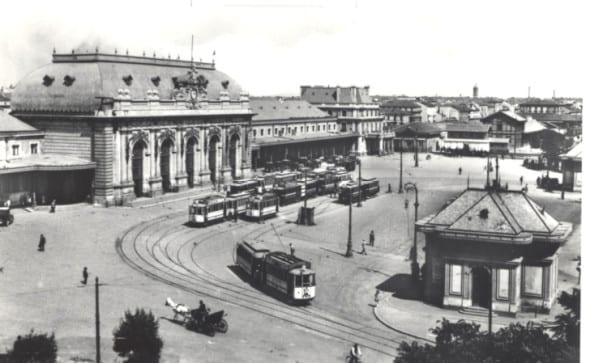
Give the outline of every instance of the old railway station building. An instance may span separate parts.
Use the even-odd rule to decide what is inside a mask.
[[[52,62],[32,72],[18,83],[12,95],[12,115],[44,133],[43,149],[45,153],[82,158],[95,167],[93,182],[81,177],[75,183],[84,184],[92,192],[95,202],[103,204],[120,204],[139,196],[152,196],[165,192],[229,180],[250,175],[250,148],[249,129],[252,116],[248,96],[232,78],[217,70],[214,63],[196,62],[150,57],[99,53],[53,54]]]
[[[557,297],[559,251],[571,232],[571,223],[557,221],[523,191],[516,191],[495,187],[489,187],[484,189],[467,189],[438,213],[424,218],[416,223],[417,230],[424,233],[426,238],[425,259],[423,270],[424,295],[427,302],[451,308],[472,309],[488,309],[491,303],[493,311],[514,314],[524,310],[545,311],[551,308]]]
[[[268,97],[252,97],[249,102],[254,115],[252,121],[252,165],[255,169],[263,166],[270,170],[279,165],[286,165],[290,161],[295,161],[305,157],[309,160],[321,157],[327,158],[334,155],[347,155],[354,150],[358,135],[351,130],[342,131],[337,117],[321,110],[302,99],[298,98]]]
[[[321,110],[328,113],[328,115],[337,117],[340,132],[356,133],[356,141],[354,145],[354,152],[359,155],[374,154],[381,154],[383,151],[383,122],[384,118],[382,114],[378,103],[374,102],[369,93],[369,86],[362,87],[352,86],[348,87],[330,86],[301,86],[301,98],[307,101]]]

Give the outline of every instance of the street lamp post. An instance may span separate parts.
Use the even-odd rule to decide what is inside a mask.
[[[351,235],[352,231],[352,190],[350,187],[349,192],[349,214],[348,233],[347,248],[346,252],[345,257],[351,257],[353,256],[352,249],[352,239]]]
[[[399,186],[398,192],[399,194],[403,193],[403,179],[402,175],[403,171],[403,140],[404,139],[400,138],[400,167]]]
[[[415,136],[414,141],[414,148],[415,154],[414,152],[415,163],[415,167],[417,167],[419,166],[418,155],[418,141],[417,136]]]
[[[411,250],[410,255],[412,261],[411,266],[412,277],[415,282],[419,279],[419,265],[417,261],[417,234],[416,223],[418,219],[418,209],[419,205],[418,198],[418,189],[415,183],[409,182],[404,184],[404,188],[407,192],[414,191],[415,195],[415,199],[414,208],[415,206],[414,231],[413,246]]]
[[[359,178],[358,182],[359,194],[359,198],[358,202],[357,207],[361,207],[362,205],[362,190],[361,186],[362,182],[361,171],[361,160],[359,159],[357,159],[357,163],[359,167]]]

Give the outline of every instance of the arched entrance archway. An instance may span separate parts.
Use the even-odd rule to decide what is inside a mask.
[[[211,182],[215,184],[217,182],[219,170],[218,169],[218,148],[220,140],[218,136],[216,134],[210,138],[209,142],[208,159],[209,167],[211,174],[210,173]]]
[[[491,287],[490,276],[490,272],[486,268],[482,267],[474,267],[472,270],[472,305],[481,307],[486,308],[490,308]]]
[[[134,144],[132,154],[132,175],[134,186],[134,192],[137,198],[143,195],[143,161],[144,153],[146,145],[143,141],[139,141]]]
[[[195,153],[197,142],[196,138],[192,137],[187,140],[186,145],[186,152],[185,156],[186,160],[185,164],[186,168],[187,176],[187,183],[189,188],[194,188],[194,171],[195,157]]]
[[[241,157],[240,152],[240,147],[239,143],[240,139],[238,135],[234,134],[231,138],[230,143],[229,157],[230,161],[230,166],[232,170],[232,178],[236,178],[238,175],[238,171],[237,169],[239,165],[239,161]]]
[[[170,166],[171,152],[173,147],[173,143],[170,139],[166,139],[161,145],[160,164],[160,173],[162,180],[162,188],[163,192],[169,192],[171,189],[171,184],[170,177],[171,173]]]

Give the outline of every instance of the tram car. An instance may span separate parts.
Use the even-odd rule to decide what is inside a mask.
[[[274,188],[274,193],[279,199],[279,205],[282,206],[300,201],[302,193],[302,189],[301,185],[291,182],[293,183],[288,183],[283,186],[279,186]]]
[[[379,182],[376,178],[364,179],[363,177],[361,184],[362,191],[364,198],[372,197],[378,194],[380,190]]]
[[[342,168],[338,167],[327,171],[320,179],[318,187],[320,194],[334,193],[338,192],[339,188],[345,185],[351,181],[351,177],[349,173]]]
[[[352,202],[358,202],[359,198],[359,188],[358,183],[353,182],[349,182],[341,187],[339,192],[338,201],[344,204],[348,204],[352,195]],[[362,179],[361,185],[362,197],[363,200],[376,195],[380,190],[378,181],[375,177],[370,179]]]
[[[229,188],[229,192],[230,194],[234,194],[243,192],[247,192],[251,194],[252,194],[256,193],[258,185],[258,181],[251,179],[243,179],[241,180],[236,180],[230,184]]]
[[[252,219],[264,219],[276,216],[279,210],[279,198],[272,193],[266,193],[262,195],[251,196],[248,201],[246,207],[245,213],[245,217]]]
[[[257,182],[259,189],[261,186],[263,191],[268,192],[272,191],[275,184],[275,173],[265,173],[265,174],[254,177]]]
[[[302,197],[313,198],[317,196],[318,195],[318,191],[319,181],[313,178],[308,177],[306,180],[302,179],[298,181],[298,183],[301,187],[301,191]]]
[[[212,222],[223,220],[226,215],[226,198],[220,194],[211,194],[203,198],[195,199],[189,207],[189,225],[205,226]]]
[[[289,183],[293,183],[297,182],[298,177],[298,173],[294,172],[283,172],[275,174],[275,185],[280,186],[278,187],[284,186]]]
[[[253,283],[260,285],[287,298],[290,302],[301,303],[308,303],[315,297],[316,289],[315,273],[311,268],[311,263],[283,252],[271,252],[265,248],[261,248],[244,241],[238,244],[236,250],[236,264],[252,278]]]
[[[246,214],[247,210],[248,203],[251,197],[250,193],[246,191],[243,191],[238,193],[230,195],[226,199],[226,209],[228,217],[233,216],[237,216],[241,215]]]

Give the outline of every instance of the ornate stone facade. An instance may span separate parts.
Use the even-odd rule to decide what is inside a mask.
[[[248,97],[231,78],[215,69],[214,64],[164,59],[116,55],[83,53],[85,54],[54,54],[52,63],[33,72],[18,84],[13,97],[14,114],[22,120],[38,127],[47,134],[46,144],[64,155],[87,156],[96,164],[93,185],[95,202],[105,204],[121,204],[139,196],[151,196],[214,183],[226,183],[233,178],[249,177],[251,148],[248,134],[252,117]],[[67,75],[77,80],[66,85],[62,82],[43,83],[44,75],[58,79]]]

